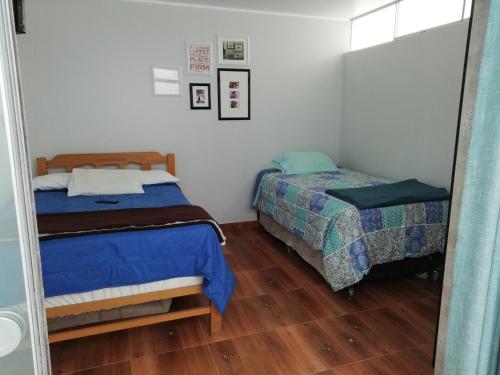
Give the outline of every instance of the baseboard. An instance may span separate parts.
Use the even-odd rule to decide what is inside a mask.
[[[220,225],[223,231],[239,230],[246,229],[256,228],[260,226],[257,220],[253,221],[237,222],[232,223],[228,223],[222,224]]]

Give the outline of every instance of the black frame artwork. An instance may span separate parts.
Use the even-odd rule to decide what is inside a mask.
[[[250,105],[251,101],[250,88],[250,69],[224,68],[218,68],[217,71],[218,97],[218,120],[250,120],[251,107]],[[247,102],[245,103],[248,110],[247,116],[234,117],[230,116],[225,116],[222,110],[222,100],[225,94],[221,92],[221,76],[226,72],[238,72],[242,73],[242,78],[238,81],[242,82],[246,82],[247,86],[246,95]],[[236,103],[236,106],[241,99],[240,92],[238,97],[230,97],[230,103]],[[239,86],[237,90],[234,91],[239,91]],[[246,77],[243,76],[246,75]]]
[[[211,97],[210,84],[208,83],[190,83],[189,87],[190,89],[190,109],[193,110],[210,110],[211,108]],[[207,89],[207,105],[205,106],[195,106],[195,104],[193,94],[193,87],[200,87],[198,86],[206,87]]]
[[[25,22],[25,11],[24,0],[12,0],[13,4],[13,8],[15,27],[16,34],[24,34],[26,33]]]

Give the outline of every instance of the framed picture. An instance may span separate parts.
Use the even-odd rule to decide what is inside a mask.
[[[218,116],[219,120],[250,120],[250,69],[226,69],[220,68],[217,70],[218,86]]]
[[[194,110],[201,109],[211,109],[210,84],[206,83],[190,83],[190,108]]]
[[[221,65],[240,65],[249,66],[249,37],[231,37],[217,36],[218,52],[218,63]]]
[[[197,74],[212,75],[212,45],[208,44],[186,43],[187,69],[187,74]]]

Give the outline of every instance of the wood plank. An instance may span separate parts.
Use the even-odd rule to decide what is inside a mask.
[[[429,357],[418,348],[411,349],[387,355],[337,367],[327,371],[319,373],[318,375],[399,375],[403,374],[408,375],[432,375],[434,371],[431,358]]]
[[[269,374],[282,374],[284,375],[303,374],[307,373],[301,362],[287,347],[273,330],[231,340],[229,345],[227,342],[209,344],[218,368],[221,375],[228,374],[252,374],[256,375]]]
[[[102,300],[83,303],[57,307],[45,309],[47,318],[55,318],[70,315],[116,308],[124,306],[137,304],[188,295],[203,293],[202,286],[199,285],[171,289],[133,295],[113,298]]]
[[[220,335],[207,337],[209,342],[220,341],[246,335],[254,334],[262,331],[274,329],[292,324],[302,323],[308,321],[314,320],[317,316],[323,316],[324,312],[315,302],[311,306],[306,305],[309,300],[307,296],[302,290],[298,289],[253,297],[232,301],[224,315],[224,323]],[[300,297],[304,297],[303,301]]]
[[[359,287],[376,299],[382,305],[387,306],[403,302],[430,297],[431,295],[426,291],[405,279],[401,279],[396,283],[392,280],[386,280],[363,282],[359,285]]]
[[[268,296],[259,296],[231,302],[224,314],[224,323],[220,334],[207,337],[208,342],[218,341],[256,333],[263,330],[275,328],[281,325],[279,318],[280,312],[280,308],[273,299]],[[207,329],[205,324],[202,329]],[[207,330],[207,336],[211,333]]]
[[[126,362],[122,362],[114,364],[106,365],[107,366],[93,368],[79,372],[73,373],[71,375],[132,375],[130,363],[131,362],[127,361]]]
[[[333,337],[335,342],[344,348],[344,350],[353,360],[358,361],[373,357],[389,354],[385,347],[381,345],[381,341],[380,337],[358,318],[354,315],[347,315],[336,318],[331,318],[318,321],[319,326]]]
[[[295,281],[299,286],[325,284],[325,281],[319,272],[309,265],[294,251],[288,252],[284,243],[280,242],[262,229],[261,227],[257,229],[242,231],[242,236],[245,242],[250,244],[255,251],[256,248],[263,257],[270,259]]]
[[[319,373],[316,375],[404,375],[408,375],[403,371],[399,372],[395,372],[391,370],[390,364],[390,360],[387,356],[379,357],[367,360],[333,368],[324,372]]]
[[[257,247],[245,238],[239,230],[234,232],[229,232],[225,233],[227,238],[227,243],[223,250],[227,261],[234,272],[239,272],[272,267],[276,265],[274,261]]]
[[[247,367],[243,360],[239,355],[236,348],[235,343],[231,340],[226,340],[214,344],[210,344],[210,350],[218,368],[220,375],[229,374],[247,375],[252,374],[251,369]]]
[[[220,334],[222,329],[222,316],[219,312],[215,306],[214,302],[210,302],[210,333],[212,336]]]
[[[250,282],[243,289],[248,295],[259,294],[248,298],[240,291],[239,298],[232,301],[225,313],[221,335],[210,336],[210,315],[97,336],[93,336],[51,345],[53,352],[54,373],[84,371],[79,375],[112,373],[115,361],[130,361],[133,374],[218,374],[308,374],[314,369],[330,375],[334,374],[363,375],[374,374],[393,375],[397,374],[430,375],[432,371],[431,363],[432,343],[429,339],[438,306],[437,300],[428,293],[429,284],[410,278],[377,283],[364,283],[357,286],[354,298],[350,301],[345,292],[335,293],[318,274],[293,254],[287,254],[283,245],[259,229],[228,232],[228,247],[224,250],[244,274],[253,276],[240,278],[242,282]],[[209,302],[201,293],[174,299],[173,309],[204,306],[209,309]],[[273,269],[291,279],[292,283],[279,279],[280,288],[268,287],[264,284],[274,275],[262,269]],[[313,282],[313,273],[319,277],[318,283]]]
[[[129,331],[121,331],[95,336],[86,337],[76,340],[62,342],[50,345],[52,369],[54,374],[68,373],[86,370],[93,368],[102,367],[115,363],[128,361],[130,358]]]
[[[407,320],[389,307],[383,307],[354,314],[359,319],[376,334],[384,348],[391,352],[410,348],[420,344],[425,344],[428,340],[428,334],[422,331],[421,327],[415,325]]]
[[[332,316],[339,316],[384,306],[370,294],[365,291],[361,285],[356,291],[354,298],[349,299],[348,295],[345,291],[333,292],[330,286],[323,282],[322,284],[314,286],[308,286],[304,288],[312,298],[319,302],[321,305],[325,306],[328,311],[330,311]]]
[[[131,358],[136,358],[144,356],[148,356],[185,349],[206,344],[207,342],[205,334],[201,327],[206,324],[204,317],[193,317],[164,323],[160,324],[141,327],[130,330],[130,338]]]
[[[249,297],[298,288],[299,286],[290,276],[279,267],[271,267],[248,271],[238,273],[236,276],[238,281],[236,293],[237,297]]]
[[[287,347],[301,361],[301,365],[304,366],[308,373],[312,373],[328,369],[329,368],[353,361],[345,349],[345,345],[340,345],[336,342],[331,333],[322,329],[317,322],[309,322],[301,324],[289,326],[277,329],[276,332]]]
[[[193,375],[197,374],[204,375],[218,375],[217,368],[211,355],[208,346],[205,345],[178,351],[132,359],[131,364],[133,375],[164,375],[168,374],[183,375]]]
[[[390,307],[399,315],[403,316],[414,325],[420,327],[419,331],[424,338],[427,337],[428,341],[432,342],[434,341],[439,304],[437,297],[432,297],[427,299],[404,302]]]
[[[229,223],[225,223],[220,225],[223,231],[245,230],[256,228],[257,228],[261,225],[255,220],[253,221],[235,222]]]
[[[321,305],[316,301],[303,289],[294,289],[296,290],[285,291],[271,294],[273,299],[279,307],[281,315],[280,316],[280,320],[281,326],[297,323],[300,323],[313,320],[321,317],[328,316],[329,312],[323,309]]]
[[[49,334],[49,342],[52,343],[105,333],[148,325],[190,317],[210,314],[210,307],[200,307],[192,309],[175,312],[171,312],[163,314],[153,315],[137,318],[132,318],[109,323],[105,323],[93,326],[81,328],[72,329],[65,331],[53,333]]]
[[[40,176],[48,174],[47,159],[44,157],[39,157],[36,159],[37,165],[37,175]]]
[[[96,168],[100,168],[104,166],[116,166],[120,168],[124,168],[129,164],[136,164],[140,166],[142,170],[150,170],[152,164],[165,164],[167,171],[171,174],[175,175],[175,156],[172,152],[164,156],[157,152],[123,152],[121,153],[96,153],[74,154],[60,154],[49,160],[43,157],[37,158],[37,171],[39,176],[47,174],[49,169],[63,169],[70,173],[73,168],[85,166],[93,166]]]
[[[166,157],[167,163],[167,172],[175,176],[176,175],[176,171],[175,154],[173,153],[167,153]]]

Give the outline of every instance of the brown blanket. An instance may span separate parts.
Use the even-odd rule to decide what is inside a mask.
[[[102,211],[78,212],[47,214],[41,214],[37,215],[39,239],[44,240],[67,237],[79,236],[88,234],[133,231],[202,224],[208,224],[213,227],[221,244],[225,244],[225,236],[217,223],[202,207],[190,205],[177,205],[167,207],[127,209]]]

